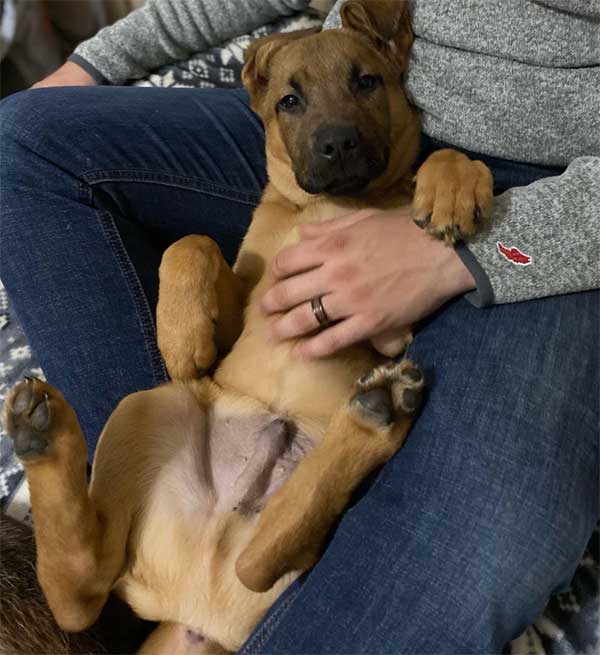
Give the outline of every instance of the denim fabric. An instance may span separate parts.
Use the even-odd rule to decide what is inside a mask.
[[[429,391],[427,402],[402,451],[362,488],[338,526],[319,565],[287,590],[241,651],[245,653],[497,653],[539,614],[550,594],[569,581],[598,515],[598,365],[600,312],[598,291],[479,310],[458,298],[422,325],[409,354],[425,370]],[[166,378],[155,342],[153,315],[158,260],[165,245],[190,232],[211,234],[232,260],[265,181],[262,127],[248,109],[244,93],[109,88],[38,90],[10,98],[1,104],[1,275],[50,381],[62,388],[77,410],[91,447],[116,401],[133,390],[152,387]],[[555,171],[488,159],[500,185],[525,184]]]
[[[153,387],[168,379],[156,343],[154,321],[160,256],[167,246],[181,237],[198,231],[210,235],[219,243],[227,259],[232,263],[266,180],[262,123],[248,108],[244,92],[99,87],[34,90],[9,97],[0,106],[0,212],[1,218],[0,275],[14,302],[18,316],[49,381],[61,389],[78,413],[91,454],[108,416],[121,398],[134,391]]]

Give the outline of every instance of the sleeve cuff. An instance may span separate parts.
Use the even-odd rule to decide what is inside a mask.
[[[494,304],[494,291],[488,276],[474,255],[463,242],[456,245],[455,250],[462,262],[472,275],[475,281],[476,289],[465,294],[465,298],[476,307],[480,308],[489,306]]]
[[[110,83],[101,73],[84,58],[77,54],[73,54],[68,57],[68,61],[70,61],[78,65],[90,75],[99,84],[105,85]]]

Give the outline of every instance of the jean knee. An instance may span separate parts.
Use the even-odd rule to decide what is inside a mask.
[[[2,208],[3,222],[9,220],[12,210],[19,206],[23,199],[40,187],[40,175],[37,167],[41,160],[49,162],[51,158],[49,150],[40,144],[41,137],[51,129],[62,130],[60,123],[65,124],[64,117],[62,121],[56,120],[57,110],[51,94],[39,93],[35,91],[24,91],[10,96],[0,102],[0,177],[2,188]]]
[[[43,136],[49,133],[68,134],[77,111],[76,95],[77,89],[69,87],[48,88],[28,90],[13,94],[4,99],[0,103],[0,136],[3,146],[16,141],[20,143],[27,142],[33,146],[37,145]]]
[[[35,124],[39,123],[39,113],[40,107],[36,105],[35,98],[36,94],[30,91],[24,91],[9,96],[0,102],[0,141],[2,145],[2,150],[12,158],[14,154],[10,146],[15,143],[21,143],[24,137],[33,136],[35,128]],[[4,164],[11,163],[6,156],[1,158]]]
[[[31,248],[38,230],[41,211],[47,220],[61,217],[63,213],[48,211],[48,191],[57,172],[60,176],[64,166],[55,146],[57,141],[73,142],[68,135],[70,116],[65,110],[64,93],[58,93],[59,89],[26,90],[8,97],[0,103],[0,230],[3,234],[0,246],[0,273],[8,285],[11,279],[11,271],[21,261],[20,250]]]
[[[499,514],[497,526],[490,520],[487,531],[480,531],[478,539],[474,534],[463,543],[462,556],[472,555],[466,566],[468,570],[461,579],[451,578],[457,588],[453,595],[464,599],[455,624],[461,624],[460,617],[463,613],[473,621],[479,616],[480,631],[473,635],[472,652],[484,652],[478,649],[500,649],[503,645],[519,636],[543,611],[551,595],[564,589],[570,582],[593,529],[593,522],[585,512],[578,512],[578,508],[571,508],[572,520],[568,529],[563,517],[553,516],[552,507],[537,507],[531,511],[515,512],[512,520],[503,520]],[[465,628],[470,622],[462,621]]]

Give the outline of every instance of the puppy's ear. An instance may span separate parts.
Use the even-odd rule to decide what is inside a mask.
[[[350,0],[341,7],[341,17],[343,27],[363,34],[398,65],[403,72],[406,68],[408,63],[408,54],[413,41],[413,36],[410,24],[409,5],[408,0]]]
[[[245,64],[242,71],[242,81],[250,96],[253,109],[258,110],[262,97],[267,89],[270,75],[270,65],[274,54],[291,42],[318,32],[321,28],[308,29],[284,33],[275,33],[259,39],[250,45],[245,54]]]

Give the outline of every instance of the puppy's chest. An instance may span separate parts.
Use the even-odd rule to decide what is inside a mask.
[[[266,272],[252,292],[245,313],[244,328],[232,351],[221,364],[215,375],[215,379],[220,385],[260,400],[274,412],[293,417],[302,427],[303,431],[318,439],[332,414],[338,407],[341,399],[348,395],[355,380],[369,368],[371,357],[366,356],[366,349],[357,347],[349,359],[347,354],[314,361],[300,359],[291,353],[295,340],[277,343],[268,338],[268,321],[274,317],[266,317],[261,308],[261,299],[274,281],[269,272],[270,261],[266,261]],[[356,206],[342,205],[326,200],[308,206],[294,216],[293,227],[284,228],[275,222],[269,234],[270,248],[274,254],[283,248],[298,241],[298,226],[304,223],[326,221],[354,210]]]
[[[338,202],[331,200],[324,200],[309,205],[299,212],[296,223],[296,227],[308,223],[318,223],[331,220],[358,210],[364,207],[364,203],[347,201],[343,202]],[[292,229],[285,238],[284,246],[298,241],[298,234],[297,229]]]

